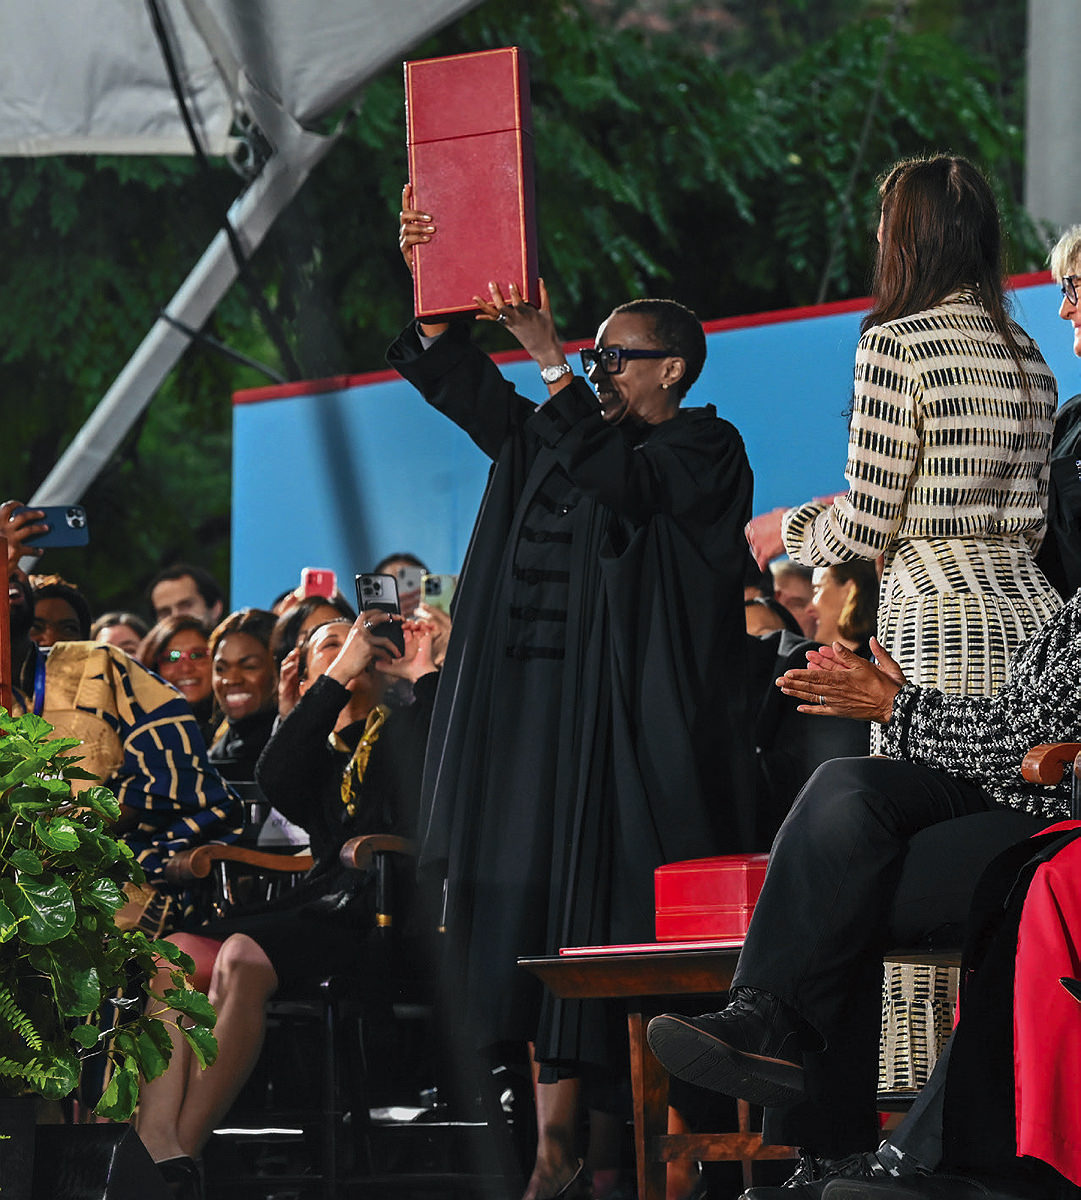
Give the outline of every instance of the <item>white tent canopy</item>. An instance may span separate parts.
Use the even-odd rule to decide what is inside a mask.
[[[312,123],[357,95],[367,80],[417,42],[474,5],[479,0],[156,0],[186,103],[205,151],[218,156],[228,152],[236,125],[255,124],[271,148],[270,157],[228,215],[244,253],[250,255],[337,137],[312,131]],[[187,154],[193,152],[150,13],[154,0],[8,0],[0,9],[0,154],[8,156],[72,153]],[[86,424],[31,499],[33,504],[60,504],[78,501],[189,344],[182,327],[200,328],[234,281],[239,270],[224,232],[217,237],[156,322]]]
[[[297,123],[306,125],[357,93],[366,80],[414,43],[475,4],[474,0],[162,0],[158,2],[181,70],[187,100],[198,115],[209,153],[225,154],[236,107],[246,108],[252,91],[260,93]],[[185,154],[191,153],[145,0],[8,0],[0,17],[0,152],[5,156],[72,153]]]

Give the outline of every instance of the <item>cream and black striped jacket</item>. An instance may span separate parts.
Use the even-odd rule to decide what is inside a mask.
[[[1025,373],[1023,378],[985,310],[971,293],[957,293],[935,308],[871,328],[861,337],[856,357],[853,411],[846,474],[850,491],[833,505],[807,504],[784,515],[784,542],[790,555],[807,566],[885,555],[878,637],[915,682],[934,685],[951,694],[988,694],[1003,683],[1008,656],[1058,609],[1061,603],[1032,560],[1045,531],[1050,443],[1058,386],[1034,341],[1014,325]]]

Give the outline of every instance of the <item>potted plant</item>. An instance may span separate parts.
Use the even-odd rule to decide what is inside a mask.
[[[172,967],[172,985],[163,999],[187,1019],[182,1031],[203,1066],[213,1061],[218,1047],[211,1031],[216,1015],[205,996],[189,987],[184,974],[192,962],[169,942],[149,939],[143,932],[118,930],[112,915],[124,901],[123,885],[145,879],[129,848],[108,831],[120,814],[118,802],[104,786],[84,786],[76,794],[72,783],[94,778],[77,766],[78,739],[51,737],[52,726],[35,714],[13,717],[0,707],[0,1096],[64,1097],[74,1091],[86,1060],[99,1055],[111,1060],[112,1076],[94,1112],[121,1122],[130,1118],[138,1098],[140,1077],[152,1079],[166,1069],[173,1045],[165,1021],[146,1013],[147,984],[165,959]],[[97,1014],[111,1003],[124,1010],[120,1021],[97,1020]]]

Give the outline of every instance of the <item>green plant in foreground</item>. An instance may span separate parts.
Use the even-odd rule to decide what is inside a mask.
[[[183,973],[194,968],[189,958],[170,943],[116,928],[114,913],[124,902],[123,884],[145,879],[129,848],[108,829],[120,816],[120,805],[106,787],[90,786],[73,795],[72,781],[95,778],[76,765],[77,738],[51,738],[52,726],[32,713],[14,718],[0,707],[0,1095],[37,1094],[51,1099],[66,1096],[76,1088],[84,1062],[102,1054],[112,1060],[112,1078],[95,1111],[114,1120],[128,1120],[138,1099],[140,1076],[151,1080],[165,1071],[173,1048],[167,1021],[146,1014],[147,986],[163,959],[171,965],[171,985],[163,1000],[186,1019],[181,1031],[204,1067],[215,1060],[218,1045],[211,1031],[217,1016],[206,997],[189,986]],[[123,1010],[116,1029],[100,1029],[96,1014],[113,1003]]]

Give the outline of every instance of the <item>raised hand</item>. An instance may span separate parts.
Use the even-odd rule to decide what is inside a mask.
[[[473,298],[479,309],[478,319],[499,322],[506,328],[540,366],[556,366],[566,361],[562,343],[552,316],[549,297],[543,280],[539,280],[540,306],[536,307],[523,298],[516,283],[512,281],[508,284],[506,300],[500,285],[495,280],[488,283],[488,299],[476,294]]]

